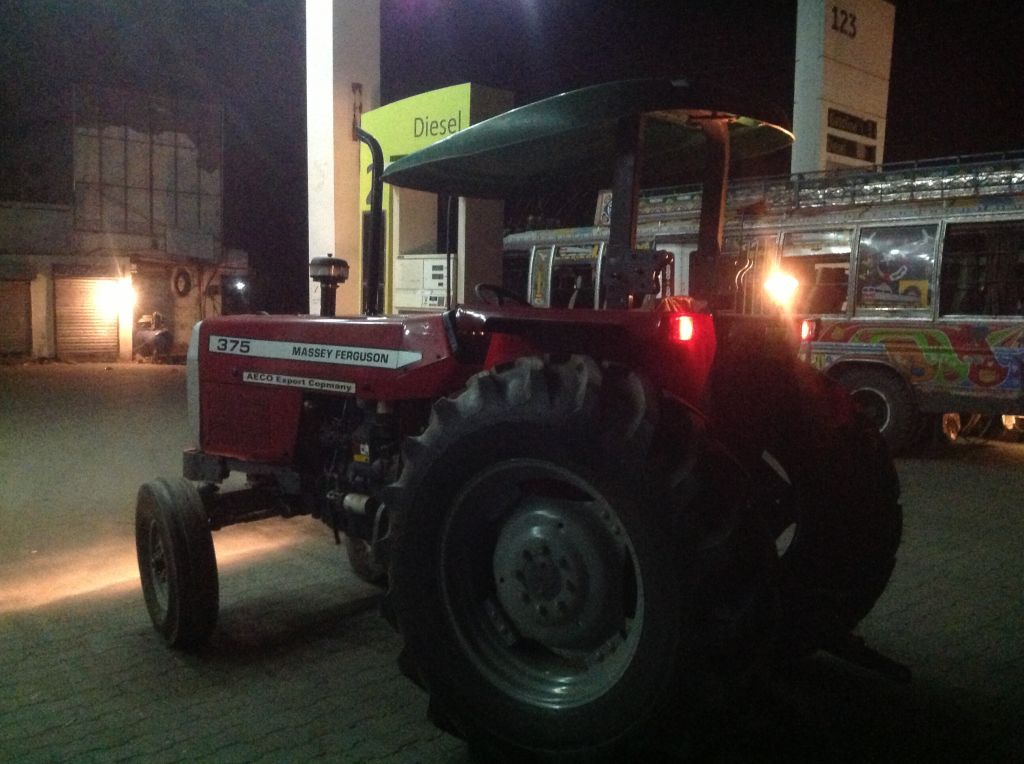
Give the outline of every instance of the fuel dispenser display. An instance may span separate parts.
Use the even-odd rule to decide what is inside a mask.
[[[452,273],[449,275],[449,257],[443,253],[413,254],[400,254],[395,255],[394,264],[393,297],[395,313],[404,313],[442,310],[446,308],[450,289],[457,275],[456,258],[451,258]]]

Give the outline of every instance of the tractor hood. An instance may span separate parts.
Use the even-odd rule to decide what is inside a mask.
[[[648,178],[649,185],[667,184],[701,172],[705,164],[705,136],[701,126],[706,119],[728,119],[732,161],[757,156],[788,146],[793,134],[779,125],[778,114],[739,115],[740,97],[720,88],[710,89],[683,79],[636,79],[597,85],[553,96],[512,110],[479,123],[388,165],[382,180],[402,187],[481,198],[498,198],[560,187],[570,177],[586,183],[609,185],[613,176],[617,129],[622,119],[643,114],[645,166],[657,174]],[[743,98],[743,114],[750,114],[748,98]]]

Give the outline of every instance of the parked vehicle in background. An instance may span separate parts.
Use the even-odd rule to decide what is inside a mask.
[[[1024,405],[1024,153],[892,166],[876,170],[733,182],[730,193],[720,280],[733,284],[731,299],[716,307],[757,314],[776,310],[762,286],[779,271],[794,278],[797,285],[785,308],[797,316],[813,319],[801,350],[805,358],[847,387],[897,452],[912,447],[921,431],[942,416],[950,436],[978,416],[994,416],[1015,429]],[[522,288],[533,304],[560,304],[569,283],[582,273],[585,284],[595,279],[608,230],[601,225],[590,228],[524,232],[505,238],[506,260],[530,262]],[[649,192],[641,199],[638,240],[642,245],[674,252],[676,293],[687,294],[688,261],[696,249],[700,192],[693,188]]]

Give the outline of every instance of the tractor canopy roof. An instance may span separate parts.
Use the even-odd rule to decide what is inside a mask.
[[[622,120],[643,116],[643,160],[649,185],[664,185],[700,173],[704,165],[705,137],[700,124],[707,119],[728,119],[732,161],[768,153],[791,144],[792,134],[778,124],[778,115],[752,112],[748,100],[726,90],[706,88],[684,79],[658,79],[626,80],[592,86],[556,95],[509,111],[479,123],[391,163],[383,172],[383,180],[402,187],[481,198],[502,198],[519,194],[557,190],[569,179],[596,184],[610,185],[616,159],[616,142]]]

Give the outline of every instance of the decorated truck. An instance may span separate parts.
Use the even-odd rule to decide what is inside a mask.
[[[836,171],[787,177],[746,178],[729,186],[722,261],[733,269],[718,300],[738,312],[761,313],[779,310],[764,287],[773,281],[791,285],[783,308],[808,321],[802,356],[846,387],[883,433],[893,453],[909,451],[941,430],[949,437],[986,422],[1019,434],[1024,406],[1024,333],[1024,152],[899,163],[869,170]],[[528,295],[532,305],[566,305],[576,276],[591,285],[608,239],[607,194],[600,195],[593,227],[519,232],[505,237],[505,260],[512,290]],[[673,254],[676,292],[687,290],[688,260],[698,248],[702,190],[696,186],[646,190],[639,203],[637,244]],[[593,304],[593,289],[582,296]]]
[[[187,368],[189,408],[197,444],[184,452],[183,477],[158,478],[140,487],[136,511],[137,550],[144,597],[155,629],[172,648],[201,646],[215,628],[219,598],[213,531],[226,525],[271,516],[313,515],[344,539],[355,573],[382,586],[382,609],[403,639],[400,669],[430,695],[430,718],[490,757],[585,758],[609,756],[649,738],[668,718],[675,729],[758,666],[824,649],[897,676],[904,673],[852,634],[887,586],[902,532],[898,479],[883,439],[856,412],[846,392],[799,359],[789,322],[715,309],[723,206],[730,160],[785,147],[791,135],[742,99],[689,80],[622,81],[561,94],[481,122],[386,167],[375,150],[375,204],[383,183],[484,198],[537,192],[572,177],[610,185],[614,195],[608,247],[602,258],[595,305],[535,308],[497,285],[478,285],[479,302],[428,314],[377,315],[379,266],[366,268],[364,316],[334,317],[330,298],[321,316],[231,316],[206,319],[193,330]],[[690,295],[673,294],[668,253],[635,246],[639,186],[685,171],[703,173],[707,203],[698,254],[689,262]],[[318,258],[310,268],[328,296],[344,286],[348,267],[338,258]],[[223,484],[233,472],[247,476],[245,487],[230,490]],[[379,244],[371,241],[368,264],[379,258]]]

